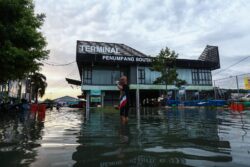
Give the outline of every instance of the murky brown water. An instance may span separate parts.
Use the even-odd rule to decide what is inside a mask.
[[[31,113],[24,113],[17,116],[2,115],[0,119],[0,166],[100,166],[104,167],[111,166],[165,166],[169,165],[178,166],[249,166],[250,162],[250,111],[245,111],[241,113],[220,110],[216,111],[206,110],[205,109],[179,110],[154,109],[142,110],[139,119],[135,113],[130,113],[130,119],[128,124],[120,124],[118,112],[109,112],[91,111],[90,118],[86,121],[82,111],[64,108],[60,111],[47,111],[45,115],[35,115]]]

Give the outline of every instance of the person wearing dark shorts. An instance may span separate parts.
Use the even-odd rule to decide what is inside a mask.
[[[127,78],[126,76],[122,76],[120,79],[120,81],[118,85],[116,86],[119,88],[120,92],[120,102],[119,106],[120,112],[121,121],[123,122],[127,122],[128,120],[129,104],[129,87],[127,82]]]

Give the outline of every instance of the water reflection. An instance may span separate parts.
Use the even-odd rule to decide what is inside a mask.
[[[104,167],[113,166],[166,166],[170,165],[177,166],[247,166],[250,152],[250,116],[249,111],[240,113],[221,110],[201,109],[178,110],[176,109],[142,109],[139,118],[135,110],[130,112],[130,121],[126,124],[121,124],[118,112],[113,112],[91,111],[89,119],[85,119],[83,111],[62,108],[59,112],[54,110],[43,113],[21,112],[18,114],[0,116],[0,162],[1,166],[100,166]]]
[[[114,114],[106,114],[95,112],[91,112],[91,121],[86,124],[82,127],[80,135],[77,142],[81,144],[77,148],[77,150],[72,157],[76,162],[75,166],[82,166],[86,165],[91,166],[111,166],[115,165],[144,166],[155,166],[173,164],[198,165],[200,161],[223,162],[223,163],[232,161],[232,157],[230,154],[230,143],[226,140],[221,140],[218,134],[218,126],[220,122],[217,118],[217,112],[209,110],[154,110],[151,109],[147,110],[142,110],[140,120],[136,119],[136,115],[134,111],[128,124],[120,124],[119,121],[118,115]]]
[[[0,117],[0,158],[1,166],[28,166],[34,161],[37,154],[35,149],[41,145],[36,141],[42,138],[42,130],[44,127],[44,122],[36,121],[36,117],[35,117],[26,109],[21,111],[17,114],[11,115],[2,114]]]

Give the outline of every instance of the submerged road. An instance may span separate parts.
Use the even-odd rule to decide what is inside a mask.
[[[55,110],[47,110],[45,115],[26,112],[17,116],[3,115],[0,119],[0,162],[1,166],[94,166],[165,166],[169,164],[183,166],[183,165],[194,166],[248,166],[250,155],[250,111],[245,111],[242,113],[219,110],[212,111],[204,109],[181,110],[151,109],[141,110],[141,115],[138,119],[135,113],[130,113],[130,119],[128,124],[120,124],[118,111],[92,111],[89,120],[84,120],[84,111],[63,108],[59,111]]]

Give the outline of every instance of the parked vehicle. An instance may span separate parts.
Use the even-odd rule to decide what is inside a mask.
[[[250,101],[250,94],[248,94],[246,95],[240,99],[243,101]]]

